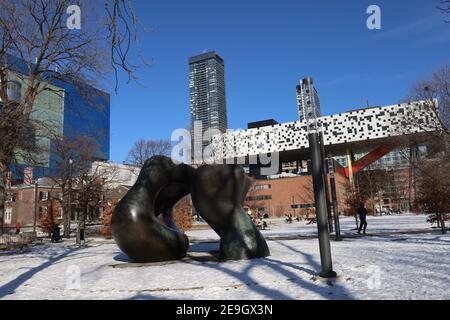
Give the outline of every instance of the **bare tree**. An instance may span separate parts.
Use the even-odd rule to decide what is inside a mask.
[[[409,200],[409,190],[410,192],[409,183],[409,175],[407,172],[407,168],[403,169],[395,170],[389,170],[386,176],[388,184],[390,188],[390,193],[392,198],[397,205],[397,209],[401,211],[407,210],[407,206],[405,205],[405,201]]]
[[[106,20],[102,19],[100,12],[93,2],[80,0],[1,0],[0,21],[0,133],[2,137],[0,144],[0,216],[3,223],[3,214],[5,195],[5,177],[8,170],[17,160],[19,151],[32,157],[35,153],[36,139],[38,132],[37,124],[32,115],[34,103],[39,96],[46,93],[62,95],[62,90],[52,84],[59,83],[69,83],[78,88],[83,88],[85,83],[97,85],[99,79],[106,80],[105,75],[108,75],[108,65],[113,67],[116,75],[116,91],[117,89],[117,72],[119,68],[125,70],[130,78],[134,68],[128,58],[132,42],[137,40],[136,26],[137,20],[130,0],[104,0],[103,9],[106,14]],[[67,28],[67,8],[77,4],[83,14],[84,27],[78,30]],[[12,85],[21,86],[20,96],[11,97]]]
[[[53,144],[52,153],[52,157],[56,163],[53,170],[46,173],[46,176],[52,179],[57,186],[61,189],[62,195],[61,204],[63,207],[64,235],[69,238],[70,228],[70,214],[73,201],[71,201],[69,194],[75,193],[78,194],[78,204],[82,203],[83,212],[87,212],[89,201],[96,197],[101,198],[104,191],[104,181],[114,178],[114,172],[114,167],[110,167],[109,171],[103,170],[99,170],[96,163],[100,149],[95,137],[91,137],[84,135],[78,135],[74,137],[66,137],[58,132],[52,131],[51,134]]]
[[[436,216],[431,221],[436,220],[442,229],[442,233],[446,233],[445,223],[443,222],[449,218],[450,204],[449,205],[450,195],[450,158],[448,154],[444,157],[440,158],[428,159],[420,164],[426,169],[421,172],[419,180],[419,191],[417,201],[419,207],[425,212]]]
[[[127,159],[127,163],[141,167],[145,162],[145,161],[153,156],[159,155],[163,155],[167,156],[171,154],[170,153],[172,146],[170,140],[148,140],[140,139],[135,142],[133,146],[128,153]]]
[[[438,5],[437,8],[439,10],[444,14],[446,15],[446,19],[445,17],[444,20],[446,23],[450,23],[450,16],[449,18],[450,12],[450,0],[440,0]]]
[[[430,160],[436,163],[444,163],[448,158],[448,149],[450,137],[450,69],[448,65],[444,65],[435,71],[426,79],[420,80],[412,87],[410,96],[407,100],[423,100],[427,109],[430,113],[429,120],[429,124],[420,122],[420,116],[413,112],[410,114],[405,115],[409,121],[427,133],[421,137],[419,142],[411,139],[410,143],[413,147],[419,144],[426,144],[427,148],[427,154],[424,159],[420,159],[415,156],[410,157],[410,171],[413,173],[414,191],[417,197],[413,203],[417,207],[426,210],[427,206],[419,201],[424,200],[423,194],[427,190],[420,190],[425,186],[422,182],[428,179],[434,180],[437,186],[441,183],[445,176],[435,174],[435,168],[427,164]]]
[[[111,182],[115,181],[117,173],[117,168],[114,164],[105,166],[103,162],[97,161],[96,143],[82,136],[77,142],[76,157],[74,161],[74,189],[77,196],[76,207],[78,214],[77,222],[79,230],[85,230],[86,221],[93,221],[99,218],[99,209],[105,207],[105,196],[110,190],[111,186]]]
[[[371,210],[375,216],[376,212],[376,198],[381,199],[381,194],[387,189],[389,181],[387,172],[383,169],[376,170],[362,170],[357,174],[359,191],[359,197],[366,199],[370,199],[372,206]]]
[[[358,227],[358,213],[357,213],[359,206],[360,202],[364,202],[364,200],[361,196],[359,192],[358,188],[347,182],[345,186],[345,190],[344,197],[345,207],[344,214],[347,216],[352,216],[355,218],[356,230]]]
[[[423,123],[418,120],[415,113],[407,115],[409,121],[423,130],[434,134],[434,135],[450,135],[450,68],[447,64],[432,73],[428,79],[418,80],[411,89],[411,94],[405,101],[421,100],[425,102],[425,107],[434,117],[429,119],[432,125]],[[418,112],[422,112],[422,110],[417,110]]]

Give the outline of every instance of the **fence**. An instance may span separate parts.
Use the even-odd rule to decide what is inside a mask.
[[[19,234],[4,233],[0,235],[0,249],[5,250],[11,249],[15,249],[17,248],[22,249],[37,239],[34,233],[32,232],[23,232]]]

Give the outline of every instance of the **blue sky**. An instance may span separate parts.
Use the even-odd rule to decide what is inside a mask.
[[[196,0],[188,1],[155,0],[151,1],[135,1],[135,9],[142,23],[153,31],[140,33],[140,51],[144,58],[151,63],[151,67],[141,67],[137,73],[140,83],[126,84],[123,75],[118,95],[111,95],[111,161],[122,162],[136,139],[168,139],[175,128],[189,128],[189,116],[188,57],[209,50],[215,50],[224,58],[229,128],[246,128],[247,122],[270,118],[283,122],[297,120],[295,85],[305,76],[313,76],[321,101],[322,115],[330,114],[366,106],[367,99],[371,105],[396,104],[402,100],[415,80],[427,76],[435,69],[450,62],[450,24],[445,24],[443,15],[435,8],[439,0],[409,0],[371,1],[357,0],[337,1],[315,0],[222,0]],[[366,9],[371,3],[381,7],[381,30],[368,30]]]

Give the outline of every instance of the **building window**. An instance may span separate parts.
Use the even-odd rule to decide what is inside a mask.
[[[270,195],[261,195],[257,196],[250,196],[245,199],[248,201],[254,201],[267,200],[271,200],[272,198],[272,196]]]
[[[12,208],[9,207],[5,209],[5,218],[4,223],[7,224],[11,224],[12,220]]]
[[[13,193],[7,193],[6,198],[6,202],[15,202],[16,198],[15,200],[15,194]]]
[[[59,207],[58,210],[58,219],[63,219],[63,215],[64,211],[62,207]]]
[[[43,201],[48,201],[49,197],[49,192],[40,192],[40,200]]]
[[[63,199],[63,195],[62,192],[57,192],[56,195],[56,199],[60,201],[64,200]]]
[[[255,185],[255,190],[264,190],[271,189],[271,185],[269,184],[263,184],[261,185]]]

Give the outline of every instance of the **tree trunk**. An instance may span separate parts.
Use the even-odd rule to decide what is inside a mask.
[[[79,230],[85,230],[85,226],[87,214],[87,205],[83,205],[80,211],[80,213],[78,219],[78,226]]]
[[[442,234],[446,234],[446,229],[445,224],[444,215],[443,213],[439,213],[440,222],[441,226]]]
[[[0,225],[1,229],[0,230],[0,234],[3,234],[4,220],[4,213],[6,196],[5,179],[6,174],[5,169],[7,167],[2,164],[0,164],[0,220],[1,218]]]
[[[376,216],[377,216],[375,201],[374,193],[372,191],[370,195],[372,205],[373,215]]]
[[[70,236],[70,218],[71,220],[70,213],[70,205],[68,197],[66,194],[66,188],[64,187],[62,188],[62,192],[64,199],[63,198],[64,207],[63,222],[64,232],[64,236],[65,238],[69,238]]]

